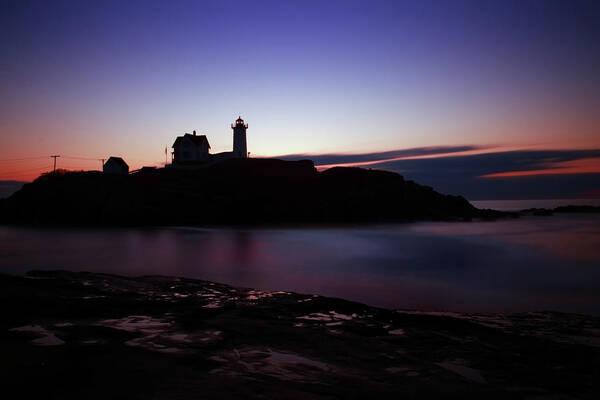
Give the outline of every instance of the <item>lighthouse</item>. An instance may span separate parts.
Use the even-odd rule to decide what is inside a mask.
[[[234,124],[231,124],[231,128],[233,129],[233,156],[236,158],[247,158],[248,156],[247,150],[246,133],[248,126],[241,117],[238,117]]]

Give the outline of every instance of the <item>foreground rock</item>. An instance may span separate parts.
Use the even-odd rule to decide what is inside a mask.
[[[553,313],[506,315],[441,314],[386,310],[338,299],[284,292],[266,292],[195,280],[163,277],[127,278],[100,274],[57,272],[34,272],[25,277],[1,276],[0,366],[6,393],[19,393],[21,398],[141,398],[172,399],[212,398],[227,399],[269,398],[302,399],[357,398],[597,398],[599,391],[600,322],[597,318]]]
[[[223,162],[194,169],[168,169],[146,170],[127,176],[113,176],[95,172],[59,173],[42,176],[7,199],[0,201],[0,223],[33,224],[120,225],[258,224],[421,220],[426,219],[443,220],[500,217],[505,213],[479,210],[462,197],[443,195],[428,187],[404,180],[402,176],[391,172],[353,168],[335,168],[319,173],[309,160],[295,162],[270,159],[241,159]]]

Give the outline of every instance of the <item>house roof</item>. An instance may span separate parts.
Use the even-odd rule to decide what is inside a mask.
[[[201,146],[205,141],[209,149],[211,148],[207,138],[206,135],[194,135],[187,133],[183,135],[185,136],[178,136],[172,146],[173,148],[181,142],[184,138],[188,138],[190,140],[197,146]]]
[[[125,168],[129,168],[128,164],[120,157],[116,157],[112,156],[106,161],[105,165],[106,164],[110,162],[115,163],[119,166]]]

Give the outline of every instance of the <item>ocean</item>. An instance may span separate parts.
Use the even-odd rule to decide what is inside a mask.
[[[543,217],[532,216],[488,222],[421,222],[401,224],[259,229],[173,227],[108,229],[88,228],[39,228],[0,226],[0,273],[23,274],[32,269],[59,269],[110,273],[130,276],[161,275],[188,277],[259,289],[295,291],[344,298],[382,307],[431,311],[484,312],[520,312],[546,310],[600,315],[600,214],[561,214]]]

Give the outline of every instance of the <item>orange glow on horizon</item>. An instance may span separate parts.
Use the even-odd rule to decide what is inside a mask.
[[[0,181],[14,181],[31,182],[43,174],[53,171],[53,160],[47,155],[42,157],[31,157],[27,159],[9,159],[0,161]],[[60,156],[57,160],[56,169],[71,171],[102,171],[102,166],[101,159],[77,157]],[[153,162],[146,162],[139,160],[129,160],[125,159],[128,164],[131,172],[145,166],[164,167],[164,161],[159,163]]]

